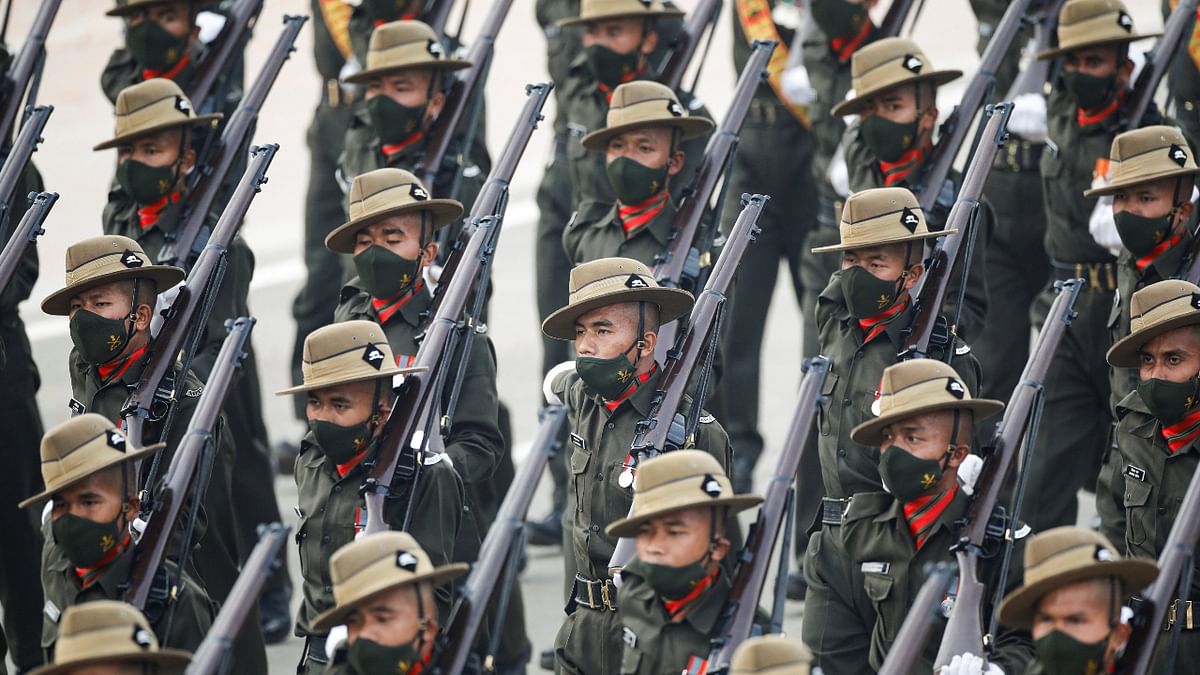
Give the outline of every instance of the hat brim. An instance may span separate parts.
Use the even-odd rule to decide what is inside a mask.
[[[999,608],[999,619],[1003,624],[1018,628],[1031,629],[1037,603],[1044,595],[1058,587],[1075,582],[1098,578],[1118,577],[1123,581],[1122,602],[1136,594],[1152,582],[1159,575],[1159,567],[1151,560],[1133,558],[1114,561],[1098,561],[1091,565],[1067,570],[1019,588],[1004,598]]]
[[[67,661],[45,665],[30,671],[27,675],[62,675],[86,666],[122,661],[158,666],[160,675],[175,675],[182,672],[191,663],[192,654],[181,650],[165,648],[155,652],[133,651]]]
[[[1109,38],[1085,41],[1065,47],[1057,47],[1040,52],[1036,55],[1036,59],[1041,60],[1056,58],[1073,51],[1085,48],[1126,44],[1160,36],[1162,33],[1155,33],[1137,34],[1118,39]]]
[[[155,5],[167,4],[172,0],[159,0],[154,2],[139,3],[131,6],[129,5],[119,6],[109,10],[105,14],[110,17],[123,17],[132,15]],[[193,0],[189,4],[194,5],[197,10],[202,9],[215,3],[215,0]]]
[[[465,574],[470,569],[467,563],[453,563],[438,567],[423,575],[415,575],[402,581],[386,580],[373,580],[358,597],[342,605],[336,606],[318,615],[311,623],[309,628],[314,631],[324,633],[335,626],[345,623],[345,618],[360,604],[384,592],[420,583],[429,583],[436,586],[445,584]]]
[[[659,306],[659,324],[664,325],[689,313],[694,305],[694,298],[687,292],[679,289],[659,287],[652,288],[632,289],[624,288],[592,297],[582,302],[558,309],[546,318],[542,325],[542,330],[545,335],[559,340],[575,340],[575,319],[597,308],[625,302],[647,302]]]
[[[945,401],[890,410],[886,413],[853,428],[850,434],[851,439],[857,444],[873,447],[881,446],[883,429],[889,425],[901,420],[928,413],[943,410],[967,410],[974,414],[976,423],[1001,412],[1005,406],[1001,401],[988,399],[971,399],[967,400]]]
[[[1150,177],[1140,177],[1114,181],[1107,186],[1085,190],[1083,194],[1086,198],[1091,198],[1112,195],[1121,190],[1132,186],[1144,184],[1168,178],[1200,174],[1200,168],[1182,168]]]
[[[1139,367],[1141,362],[1139,352],[1140,348],[1150,340],[1168,331],[1178,328],[1187,326],[1200,325],[1200,312],[1190,312],[1185,315],[1179,316],[1148,326],[1117,341],[1107,352],[1106,359],[1109,364],[1114,367]]]
[[[958,229],[948,229],[950,230],[932,231],[926,233],[909,235],[902,237],[866,243],[842,244],[835,244],[811,249],[811,253],[826,253],[839,252],[886,245],[937,238],[956,233]]]
[[[362,228],[389,217],[422,211],[430,211],[433,217],[433,230],[437,231],[458,220],[464,212],[464,207],[459,201],[448,199],[427,199],[429,200],[411,202],[374,213],[367,216],[351,220],[339,226],[329,233],[325,240],[326,248],[337,253],[354,254],[355,236]]]
[[[950,70],[937,70],[915,75],[911,77],[861,92],[856,91],[854,97],[842,101],[833,106],[830,112],[832,116],[838,117],[860,113],[866,106],[867,101],[884,91],[902,85],[930,81],[937,87],[962,77],[962,71],[952,69]]]
[[[177,128],[201,126],[223,119],[224,115],[220,113],[198,115],[194,118],[161,123],[116,136],[94,146],[92,151],[98,151],[116,147],[124,143],[150,134]]]
[[[740,512],[755,507],[763,502],[763,498],[756,495],[738,495],[734,494],[727,497],[709,498],[703,500],[690,498],[639,513],[635,516],[622,518],[612,522],[606,527],[605,532],[609,537],[636,537],[639,526],[657,517],[693,508],[710,507],[723,507],[728,509],[731,514]]]
[[[157,443],[124,454],[111,461],[105,462],[90,468],[87,472],[71,478],[57,485],[53,488],[48,488],[20,502],[18,508],[26,508],[34,505],[62,491],[99,472],[118,465],[142,459],[166,447],[166,443]]]
[[[430,69],[451,72],[468,68],[473,64],[469,61],[453,58],[445,59],[431,59],[427,61],[420,61],[402,65],[368,68],[344,77],[343,81],[349,84],[365,84],[370,80],[388,73],[410,69]]]
[[[679,129],[681,133],[680,140],[687,140],[701,136],[711,131],[715,126],[712,121],[702,117],[681,117],[668,119],[644,120],[603,128],[588,134],[581,139],[581,143],[585,149],[596,151],[606,151],[609,140],[624,133],[638,129],[651,128],[672,128]]]
[[[401,375],[408,375],[428,371],[426,367],[397,368],[397,367],[385,373],[382,369],[378,372],[369,374],[365,373],[359,375],[339,378],[330,381],[308,384],[303,384],[276,391],[275,395],[280,396],[304,393],[357,382],[370,381],[378,379],[391,378]]]
[[[598,21],[626,18],[653,18],[682,17],[686,15],[684,11],[672,8],[665,8],[658,11],[634,12],[622,12],[603,13],[587,17],[578,16],[562,19],[557,22],[558,27],[576,26]]]
[[[51,315],[67,316],[70,312],[70,299],[86,290],[102,285],[135,278],[150,279],[156,283],[158,294],[184,280],[186,276],[183,270],[176,267],[161,265],[148,265],[148,266],[118,270],[72,284],[52,293],[42,301],[41,308],[44,313]]]

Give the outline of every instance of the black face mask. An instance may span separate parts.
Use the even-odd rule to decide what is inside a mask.
[[[174,36],[159,24],[146,18],[140,24],[126,28],[126,47],[138,65],[145,69],[165,71],[174,66],[184,56],[187,46],[188,38],[186,34],[181,37]]]
[[[1055,630],[1034,642],[1038,662],[1045,668],[1045,672],[1057,675],[1096,675],[1104,672],[1104,661],[1108,644],[1108,635],[1095,643],[1084,643],[1061,631]]]
[[[1136,387],[1138,394],[1151,413],[1162,423],[1169,426],[1182,420],[1200,401],[1200,382],[1196,378],[1180,383],[1154,378],[1146,380],[1141,380]]]
[[[1134,257],[1139,258],[1146,256],[1167,239],[1170,234],[1174,211],[1164,216],[1155,218],[1144,217],[1128,211],[1122,211],[1114,214],[1114,222],[1122,243]]]
[[[400,20],[409,4],[411,0],[363,0],[362,6],[367,10],[372,19],[387,23]]]
[[[894,281],[880,279],[861,267],[855,265],[841,271],[841,284],[848,311],[853,318],[864,319],[872,317],[895,304],[899,298],[905,275]]]
[[[886,489],[902,503],[908,503],[927,493],[936,487],[944,475],[944,463],[952,452],[952,447],[940,460],[924,459],[918,458],[902,448],[892,445],[880,457],[880,474]]]
[[[355,425],[345,426],[322,420],[309,420],[308,426],[321,450],[329,460],[338,465],[347,463],[366,450],[370,443],[373,432],[373,426],[370,419]]]
[[[908,123],[897,123],[877,115],[872,115],[862,120],[861,129],[863,140],[879,160],[886,162],[894,162],[898,160],[908,151],[912,148],[916,140],[918,129],[918,120]]]
[[[844,0],[813,0],[810,6],[811,16],[821,30],[830,38],[835,38],[857,33],[865,22],[870,20],[865,5],[851,3]]]
[[[376,299],[389,299],[408,289],[412,288],[420,277],[420,259],[407,259],[382,246],[372,245],[352,258],[363,287]]]
[[[622,156],[609,163],[605,169],[617,197],[623,205],[630,206],[640,204],[665,189],[669,168],[669,162],[658,168],[648,167],[632,159]]]
[[[1062,75],[1067,93],[1077,106],[1084,109],[1095,109],[1109,102],[1116,95],[1116,74],[1098,77],[1076,71],[1072,72],[1064,71]]]
[[[101,365],[114,360],[122,353],[132,336],[126,325],[130,318],[129,316],[118,319],[109,319],[84,309],[79,309],[69,321],[71,338],[83,361],[93,365]]]
[[[615,87],[630,79],[638,71],[640,58],[640,47],[626,54],[621,54],[602,45],[594,44],[584,48],[584,52],[588,69],[597,81],[611,88]]]
[[[387,95],[379,94],[368,100],[366,104],[372,127],[383,145],[399,144],[407,140],[422,129],[427,105],[413,107],[402,105]]]
[[[73,566],[83,568],[92,567],[119,544],[122,536],[121,515],[112,521],[99,523],[73,514],[67,513],[54,520],[50,525],[55,541]]]

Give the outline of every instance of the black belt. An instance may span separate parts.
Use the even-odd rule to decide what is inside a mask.
[[[1193,630],[1200,629],[1200,601],[1195,601],[1176,599],[1168,606],[1166,620],[1164,624],[1164,632],[1172,629],[1178,624],[1185,630]]]
[[[310,662],[322,665],[327,665],[329,660],[326,654],[325,647],[327,636],[306,636],[304,643],[301,660],[297,669],[298,673],[303,672],[306,665]]]
[[[612,579],[595,580],[589,579],[577,573],[574,582],[574,592],[576,605],[590,609],[617,612],[617,588]]]
[[[839,526],[843,524],[845,514],[849,506],[850,499],[837,499],[822,497],[822,523],[828,525],[834,525]]]
[[[1040,167],[1040,160],[1045,147],[1045,143],[1034,143],[1029,141],[1010,138],[1004,150],[996,154],[993,164],[994,168],[1006,170],[1015,173],[1034,171],[1038,171]]]
[[[1115,262],[1083,262],[1077,263],[1067,262],[1051,259],[1051,266],[1056,280],[1066,280],[1079,278],[1084,280],[1083,290],[1110,292],[1117,290],[1117,268]]]
[[[757,125],[771,127],[775,125],[780,121],[786,119],[796,121],[796,119],[784,104],[774,100],[756,98],[751,101],[747,114],[746,121]]]

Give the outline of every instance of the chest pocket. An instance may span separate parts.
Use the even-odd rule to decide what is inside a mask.
[[[298,551],[300,565],[302,570],[309,569],[309,557],[307,554],[307,550],[309,531],[309,526],[312,518],[311,514],[305,514],[301,518],[294,536]]]
[[[1107,322],[1107,326],[1114,340],[1119,338],[1119,327],[1122,311],[1122,298],[1119,289],[1114,295],[1114,301],[1109,314]]]
[[[864,573],[864,587],[867,595],[875,607],[877,615],[876,621],[884,636],[892,636],[899,627],[898,625],[893,626],[888,613],[883,606],[888,600],[891,595],[895,581],[891,576],[879,574]]]
[[[640,649],[622,644],[623,653],[621,661],[620,670],[620,675],[633,675],[639,672],[643,656]]]
[[[591,451],[577,446],[571,445],[570,464],[574,490],[576,498],[576,512],[581,514],[587,503],[585,493],[587,486],[587,473],[591,460]]]
[[[1126,510],[1126,536],[1130,545],[1144,545],[1155,527],[1155,512],[1150,501],[1152,489],[1148,482],[1125,479],[1124,505]]]
[[[1057,151],[1048,146],[1042,155],[1039,168],[1043,179],[1050,178],[1058,178],[1062,173],[1064,163],[1059,154],[1064,150],[1060,147]]]
[[[821,399],[818,411],[819,419],[818,418],[820,434],[828,437],[832,432],[830,421],[830,415],[832,412],[832,406],[840,405],[840,401],[835,401],[834,397],[839,379],[838,375],[831,372],[827,376],[821,394]]]

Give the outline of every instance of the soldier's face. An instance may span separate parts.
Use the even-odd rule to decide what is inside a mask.
[[[192,26],[189,8],[189,3],[184,0],[173,0],[159,4],[155,4],[144,10],[134,13],[126,18],[126,25],[132,27],[147,21],[157,23],[169,33],[177,37],[182,37],[192,31]]]
[[[951,481],[955,480],[955,475],[951,470],[957,468],[969,452],[969,447],[965,445],[956,445],[952,437],[953,429],[953,413],[949,411],[938,411],[915,416],[895,422],[884,429],[882,433],[881,455],[887,452],[904,451],[919,459],[940,461],[950,453],[944,465],[943,488],[948,488]],[[972,418],[968,412],[960,415],[959,428],[971,428]]]
[[[1117,622],[1116,626],[1110,628],[1111,610],[1109,606],[1111,591],[1108,579],[1090,579],[1065,585],[1049,592],[1040,599],[1035,610],[1031,634],[1035,641],[1057,630],[1083,643],[1094,644],[1108,637],[1108,648],[1106,654],[1106,663],[1111,663],[1117,650],[1128,638],[1130,631],[1129,625]]]
[[[696,562],[702,558],[709,549],[711,542],[712,508],[696,507],[654,518],[639,526],[636,536],[637,556],[641,561],[673,567],[682,567]],[[712,550],[711,563],[719,562],[727,553],[731,543],[720,535]]]
[[[1176,201],[1177,179],[1170,177],[1136,185],[1120,190],[1113,195],[1113,214],[1127,211],[1145,218],[1160,218],[1169,214]],[[1184,180],[1178,188],[1180,195],[1178,199],[1183,202],[1176,214],[1174,225],[1187,219],[1194,206],[1189,198],[1191,194],[1191,180]]]
[[[99,523],[110,523],[117,519],[126,503],[122,498],[121,469],[109,469],[93,475],[63,490],[52,498],[51,518],[55,521],[67,513]]]
[[[647,167],[656,169],[668,164],[668,175],[675,175],[683,168],[684,153],[680,151],[671,152],[672,130],[665,128],[648,128],[628,132],[618,135],[609,141],[606,153],[606,163],[610,164],[620,157],[626,157]]]
[[[370,417],[373,411],[376,383],[368,381],[344,384],[309,392],[306,409],[307,418],[311,421],[318,420],[332,423],[342,426],[350,426],[362,423]]]
[[[412,68],[387,73],[369,81],[366,88],[365,97],[368,100],[380,95],[385,95],[401,105],[412,108],[427,106],[425,113],[426,121],[435,117],[441,112],[445,98],[443,92],[431,92],[434,75],[433,71],[427,68]]]
[[[424,628],[419,609],[419,587],[409,586],[384,592],[360,604],[347,619],[347,641],[352,644],[361,637],[384,646],[398,646],[414,642],[422,630],[426,632],[425,648],[430,648],[437,629],[436,621],[432,616],[433,608],[431,602],[426,602]]]
[[[1118,53],[1115,47],[1108,46],[1080,48],[1067,53],[1063,56],[1062,65],[1063,69],[1068,72],[1077,72],[1096,77],[1105,77],[1112,75],[1118,71]]]
[[[594,45],[599,45],[619,54],[628,54],[638,49],[645,55],[652,53],[657,45],[657,33],[653,31],[644,34],[645,21],[639,18],[621,18],[585,23],[582,43],[585,48]]]
[[[627,352],[635,341],[638,323],[637,304],[630,303],[605,306],[582,315],[576,322],[575,346],[577,355],[602,359],[610,359]],[[642,337],[647,343],[642,349],[637,351],[637,358],[649,354],[653,354],[656,334],[648,329]]]
[[[916,88],[912,86],[898,86],[882,92],[870,99],[861,115],[865,117],[870,116],[878,116],[897,123],[907,124],[916,120],[918,115],[916,96]]]
[[[1184,326],[1166,332],[1148,341],[1140,351],[1140,364],[1139,375],[1141,380],[1158,379],[1179,383],[1183,383],[1196,378],[1200,370],[1200,328],[1192,326]]]
[[[131,159],[153,167],[165,167],[173,164],[180,159],[181,146],[183,142],[183,132],[177,129],[149,134],[118,146],[118,163]],[[194,162],[195,153],[189,146],[183,149],[183,163],[180,173],[186,173]]]
[[[436,255],[436,242],[429,241],[422,247],[421,240],[422,218],[420,214],[409,213],[384,219],[360,230],[356,235],[354,254],[357,255],[373,245],[380,246],[400,256],[410,260],[418,259],[424,255],[427,261]],[[432,240],[432,236],[426,238]]]
[[[128,282],[117,282],[93,287],[70,299],[68,318],[72,317],[81,309],[86,310],[108,319],[121,319],[128,316],[133,293],[132,284]],[[153,306],[142,304],[137,307],[135,325],[136,331],[144,331],[148,329],[153,312]]]
[[[855,266],[861,267],[880,280],[897,281],[908,265],[905,258],[908,248],[905,244],[890,244],[849,250],[844,252],[841,266],[843,270]],[[912,265],[904,286],[905,290],[912,288],[923,271],[923,265]],[[921,245],[916,242],[913,246],[915,251],[921,251]]]
[[[140,664],[116,663],[106,663],[102,664],[93,664],[71,669],[67,672],[71,675],[143,675],[147,672],[157,672],[152,669],[149,671],[146,670],[147,666]]]

